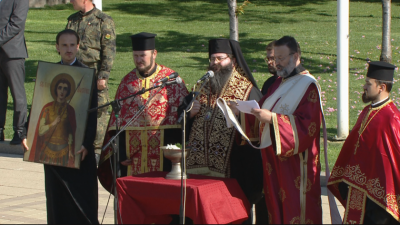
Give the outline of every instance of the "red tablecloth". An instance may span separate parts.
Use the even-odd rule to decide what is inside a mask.
[[[131,176],[117,179],[117,189],[119,201],[120,216],[118,216],[119,223],[128,224],[170,223],[171,219],[170,215],[175,214],[179,215],[181,182],[178,180],[171,180],[165,179],[166,172],[152,172],[133,177]],[[248,218],[248,214],[250,206],[243,192],[235,179],[219,178],[196,175],[189,175],[191,179],[187,179],[186,216],[192,219],[195,224],[216,224],[241,223]]]

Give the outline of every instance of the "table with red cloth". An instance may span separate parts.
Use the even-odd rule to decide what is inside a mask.
[[[172,219],[171,214],[179,215],[181,184],[181,180],[175,180],[165,179],[167,172],[152,172],[134,176],[130,176],[117,179],[117,187],[120,215],[118,215],[118,222],[124,224],[134,224],[169,223]],[[248,213],[250,209],[249,202],[235,179],[210,177],[190,174],[186,182],[187,189],[186,196],[186,212],[185,216],[191,218],[194,224],[216,224],[241,223],[248,218]]]

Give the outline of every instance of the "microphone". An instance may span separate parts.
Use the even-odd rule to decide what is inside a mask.
[[[180,77],[176,77],[178,78],[175,78],[175,80],[166,82],[164,83],[165,85],[180,84],[182,83],[182,79]]]
[[[197,83],[199,83],[209,78],[215,77],[214,76],[214,72],[211,70],[209,70],[202,78],[197,81]]]
[[[178,77],[180,75],[176,72],[173,73],[157,81],[156,83],[162,83],[166,82],[171,79],[174,78]]]

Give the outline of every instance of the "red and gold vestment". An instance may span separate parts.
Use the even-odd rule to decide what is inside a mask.
[[[127,158],[132,160],[132,165],[128,167],[127,175],[132,175],[144,173],[152,171],[162,171],[163,167],[163,153],[159,146],[164,146],[164,134],[168,129],[181,128],[181,124],[176,124],[178,117],[178,107],[188,93],[187,89],[184,83],[179,84],[175,84],[164,87],[151,101],[146,107],[143,113],[127,127],[125,134],[126,140],[126,154]],[[156,85],[156,81],[169,75],[175,71],[161,65],[157,65],[156,71],[151,75],[147,77],[143,77],[134,70],[132,71],[123,78],[116,93],[115,99],[119,99],[124,98],[138,92],[143,88],[147,89]],[[118,121],[119,128],[126,125],[130,118],[132,118],[140,106],[144,105],[148,101],[149,97],[155,94],[158,89],[154,89],[139,96],[129,98],[121,102],[122,107]],[[105,144],[115,133],[117,120],[113,111],[110,120],[104,142]],[[104,186],[109,186],[111,181],[106,181],[107,179],[101,177],[110,177],[109,165],[99,168],[99,178]],[[103,151],[101,162],[105,162],[112,154],[111,148]]]
[[[355,125],[344,144],[330,176],[328,184],[328,188],[341,202],[346,207],[345,216],[343,220],[344,223],[351,223],[362,224],[365,214],[366,198],[368,198],[376,204],[384,209],[398,221],[400,221],[400,167],[400,113],[391,100],[378,107],[373,108],[370,106],[365,107],[361,113]],[[339,183],[343,182],[349,186],[348,196],[345,201],[339,193]]]
[[[273,123],[270,125],[272,145],[261,150],[262,154],[264,171],[264,189],[269,216],[270,223],[275,224],[322,224],[322,218],[320,176],[320,127],[322,119],[319,92],[316,84],[312,83],[302,87],[304,95],[299,96],[299,101],[297,106],[291,114],[288,105],[284,104],[277,104],[281,98],[269,104],[273,104],[271,110]],[[277,78],[270,88],[265,96],[259,102],[260,106],[264,105],[264,101],[270,101],[269,97],[273,95],[282,84],[292,79],[298,79],[298,76],[306,75],[311,76],[307,71],[303,71],[300,75],[296,75],[284,81],[281,77]],[[261,123],[260,130],[260,137],[261,139],[265,125]]]

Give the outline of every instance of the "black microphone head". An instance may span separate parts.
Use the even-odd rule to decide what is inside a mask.
[[[176,72],[172,73],[169,75],[168,76],[170,79],[178,77],[180,75]]]

